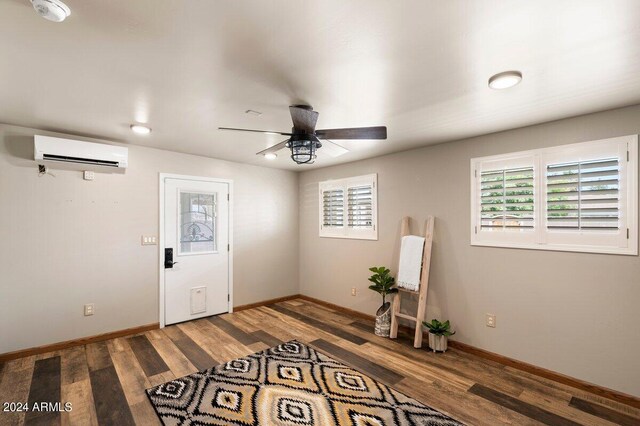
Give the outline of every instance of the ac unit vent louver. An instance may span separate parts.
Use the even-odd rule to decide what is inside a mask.
[[[84,164],[99,166],[119,168],[126,168],[128,164],[128,149],[123,147],[58,138],[36,135],[34,138],[34,159],[37,160]]]

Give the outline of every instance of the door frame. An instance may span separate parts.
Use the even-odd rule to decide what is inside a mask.
[[[165,328],[165,273],[164,262],[165,218],[164,210],[165,198],[165,178],[228,184],[229,197],[228,208],[228,242],[229,246],[228,265],[228,292],[229,296],[228,305],[228,313],[233,312],[233,252],[234,248],[233,239],[233,180],[207,177],[165,173],[159,173],[159,222],[158,257],[159,279],[159,320],[160,328]]]

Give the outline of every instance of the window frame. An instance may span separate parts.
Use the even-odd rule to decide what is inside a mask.
[[[470,245],[477,246],[596,253],[630,255],[638,255],[638,135],[625,136],[579,143],[491,156],[472,158],[470,162]],[[580,230],[551,230],[547,228],[547,165],[565,162],[583,162],[610,156],[614,151],[620,163],[619,182],[619,227],[618,231]],[[531,232],[520,230],[495,230],[489,231],[481,229],[481,175],[483,171],[518,168],[527,165],[527,160],[534,170],[534,227]]]
[[[323,181],[318,183],[318,191],[319,209],[318,225],[319,237],[324,238],[358,239],[365,240],[378,240],[378,213],[377,190],[377,173],[346,178]],[[349,227],[348,214],[349,188],[368,185],[372,186],[372,228],[359,228]],[[343,223],[343,227],[324,227],[323,192],[332,190],[341,189],[344,195]]]

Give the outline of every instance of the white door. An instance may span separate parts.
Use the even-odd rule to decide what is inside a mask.
[[[229,311],[229,184],[225,183],[173,178],[164,178],[165,189],[164,200],[164,283],[165,322],[166,325],[221,313]]]

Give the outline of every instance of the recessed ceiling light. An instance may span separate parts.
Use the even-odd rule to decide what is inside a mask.
[[[150,133],[152,129],[148,127],[143,125],[137,124],[132,124],[130,127],[133,132],[138,134],[145,135]]]
[[[265,159],[270,160],[275,160],[277,158],[277,154],[273,153],[268,153],[264,154]]]
[[[518,71],[507,71],[500,73],[496,74],[490,77],[488,84],[490,88],[498,90],[503,89],[509,88],[514,86],[521,82],[522,78],[522,73]]]

